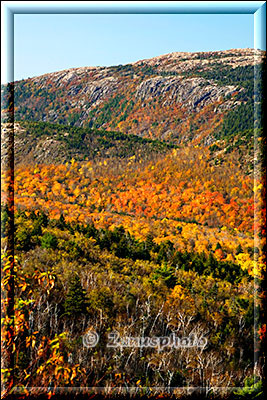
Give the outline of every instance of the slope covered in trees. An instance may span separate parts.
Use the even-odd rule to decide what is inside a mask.
[[[108,386],[114,381],[120,388],[126,385],[143,387],[152,386],[217,386],[223,382],[228,386],[233,386],[242,380],[243,369],[252,364],[254,355],[250,343],[253,339],[251,324],[253,320],[253,279],[235,263],[217,261],[212,254],[207,257],[202,254],[182,253],[176,250],[169,240],[157,245],[148,235],[145,241],[136,240],[121,226],[111,231],[107,229],[96,229],[93,224],[86,225],[66,222],[62,216],[59,220],[51,220],[41,212],[20,212],[16,214],[15,250],[19,259],[17,266],[15,352],[17,358],[15,382],[26,386],[49,386],[52,377],[54,387],[63,385],[74,386]],[[189,349],[181,347],[144,348],[141,352],[138,348],[122,348],[106,349],[107,332],[116,331],[123,336],[146,336],[165,337],[175,333],[181,338],[194,334],[197,338],[205,337],[209,340],[207,348],[194,347]],[[91,330],[97,330],[101,339],[97,347],[89,348],[82,346],[81,335]],[[32,308],[26,310],[30,300]]]
[[[139,161],[153,159],[165,154],[171,149],[177,146],[156,140],[142,138],[135,135],[125,135],[124,133],[94,129],[73,127],[69,126],[39,122],[20,121],[15,123],[14,135],[15,153],[15,160],[16,165],[24,164],[23,165],[44,163],[49,164],[57,163],[57,164],[69,161],[73,158],[77,161],[100,159],[110,159],[115,158],[124,162],[132,157],[138,159]],[[3,148],[11,125],[10,124],[3,124],[2,135]],[[6,157],[4,151],[2,157]]]
[[[175,53],[123,66],[84,68],[59,72],[16,83],[14,111],[17,119],[15,123],[14,222],[14,264],[7,258],[9,217],[11,213],[8,187],[12,187],[12,177],[3,169],[2,186],[3,290],[10,290],[10,282],[14,282],[14,321],[5,313],[10,303],[3,301],[5,351],[14,354],[15,369],[4,369],[4,379],[22,388],[21,397],[26,396],[32,388],[48,387],[48,398],[56,393],[56,387],[89,387],[126,389],[134,386],[147,395],[154,388],[163,387],[160,397],[171,391],[178,397],[184,394],[177,387],[200,387],[213,397],[220,387],[246,387],[236,394],[236,399],[249,392],[256,396],[261,390],[260,380],[253,384],[254,362],[260,353],[267,327],[258,319],[262,312],[261,284],[265,271],[265,185],[261,175],[262,121],[259,100],[261,92],[261,70],[253,65],[261,62],[261,53],[250,50],[234,50],[222,52],[198,53]],[[157,346],[144,347],[130,346],[107,347],[109,333],[116,331],[121,337],[162,338],[178,337],[203,339],[202,346],[165,346],[159,341]],[[8,124],[3,124],[3,162],[7,157],[9,135],[13,127]],[[89,348],[87,342],[94,330],[99,334],[99,343]]]
[[[173,149],[166,155],[156,159],[144,161],[132,156],[122,162],[119,158],[104,159],[78,162],[73,159],[63,164],[42,164],[17,167],[15,174],[15,209],[39,209],[49,214],[52,219],[59,219],[62,214],[66,221],[87,224],[92,222],[98,227],[112,230],[121,225],[137,240],[144,240],[150,234],[156,244],[168,241],[172,242],[175,248],[180,251],[203,253],[207,255],[212,251],[216,259],[224,261],[231,261],[243,266],[252,275],[258,269],[262,268],[263,261],[261,249],[264,232],[262,225],[265,217],[265,209],[262,203],[263,189],[261,182],[248,175],[244,175],[238,162],[232,154],[220,165],[213,165],[210,161],[210,155],[199,147],[184,149]],[[258,239],[256,268],[254,264],[255,231]]]

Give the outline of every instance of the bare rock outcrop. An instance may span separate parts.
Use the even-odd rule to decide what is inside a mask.
[[[226,96],[232,93],[238,89],[234,85],[219,86],[212,82],[199,77],[187,79],[183,79],[180,77],[155,77],[142,82],[138,87],[136,91],[136,98],[143,101],[151,98],[163,96],[165,99],[164,104],[180,103],[190,111],[197,109],[200,109],[209,104],[220,100],[222,96]]]

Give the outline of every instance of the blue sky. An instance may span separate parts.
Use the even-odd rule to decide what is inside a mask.
[[[215,15],[193,14],[80,14],[73,15],[66,14],[15,14],[14,27],[14,80],[22,79],[73,67],[92,66],[105,66],[123,64],[175,51],[198,51],[221,50],[236,48],[254,48],[254,27],[253,14],[219,14]]]

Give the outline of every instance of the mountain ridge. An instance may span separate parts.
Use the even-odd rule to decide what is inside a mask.
[[[101,129],[136,135],[144,138],[155,139],[178,145],[188,144],[209,146],[225,139],[225,129],[232,112],[235,112],[237,121],[235,130],[231,134],[231,140],[244,136],[244,129],[250,131],[248,142],[252,140],[254,125],[254,108],[253,103],[255,76],[260,87],[261,67],[265,52],[252,49],[231,49],[222,51],[188,53],[176,52],[162,55],[128,64],[106,67],[89,67],[73,68],[15,82],[14,87],[14,112],[15,120],[40,121],[86,128]],[[3,107],[2,112],[4,122],[8,109],[8,86],[2,86]]]
[[[254,57],[254,64],[256,56],[256,63],[260,63],[265,53],[265,51],[259,49],[245,48],[238,48],[240,49],[219,50],[209,51],[187,52],[175,52],[165,53],[161,55],[150,57],[152,58],[146,58],[131,62],[128,63],[115,65],[115,66],[122,65],[122,66],[127,65],[132,65],[139,64],[143,62],[152,62],[155,60],[160,60],[166,57],[173,56],[183,56],[189,55],[193,56],[209,54],[218,55],[222,53],[226,54],[231,52],[250,53]],[[15,83],[27,80],[32,80],[46,76],[60,73],[65,72],[78,71],[97,70],[115,67],[112,65],[105,65],[101,66],[92,66],[74,67],[66,68],[59,70],[46,73],[26,78],[18,79],[14,81]],[[253,63],[249,58],[248,63],[251,64]]]

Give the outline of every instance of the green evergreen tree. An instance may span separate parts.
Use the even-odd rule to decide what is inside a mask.
[[[44,248],[51,248],[55,250],[57,248],[58,242],[57,237],[53,234],[49,232],[46,232],[43,236],[41,240],[41,246]]]
[[[5,204],[1,209],[1,237],[4,238],[6,236],[9,217],[8,208],[7,204]]]
[[[218,241],[215,249],[216,250],[222,249],[222,247],[220,243]]]
[[[149,232],[146,238],[145,245],[147,250],[149,251],[153,249],[155,245],[153,241],[154,237],[154,235],[150,232]]]
[[[175,269],[171,266],[167,265],[167,264],[165,261],[161,266],[156,269],[152,279],[155,280],[162,279],[168,288],[174,288],[177,283],[177,279],[175,275]]]
[[[78,275],[75,275],[70,278],[69,288],[64,305],[65,310],[65,314],[69,316],[75,316],[73,317],[79,316],[82,314],[86,314],[87,312],[88,300],[85,289],[82,288],[81,281]]]
[[[243,252],[242,246],[239,244],[236,250],[236,255],[237,255]]]

